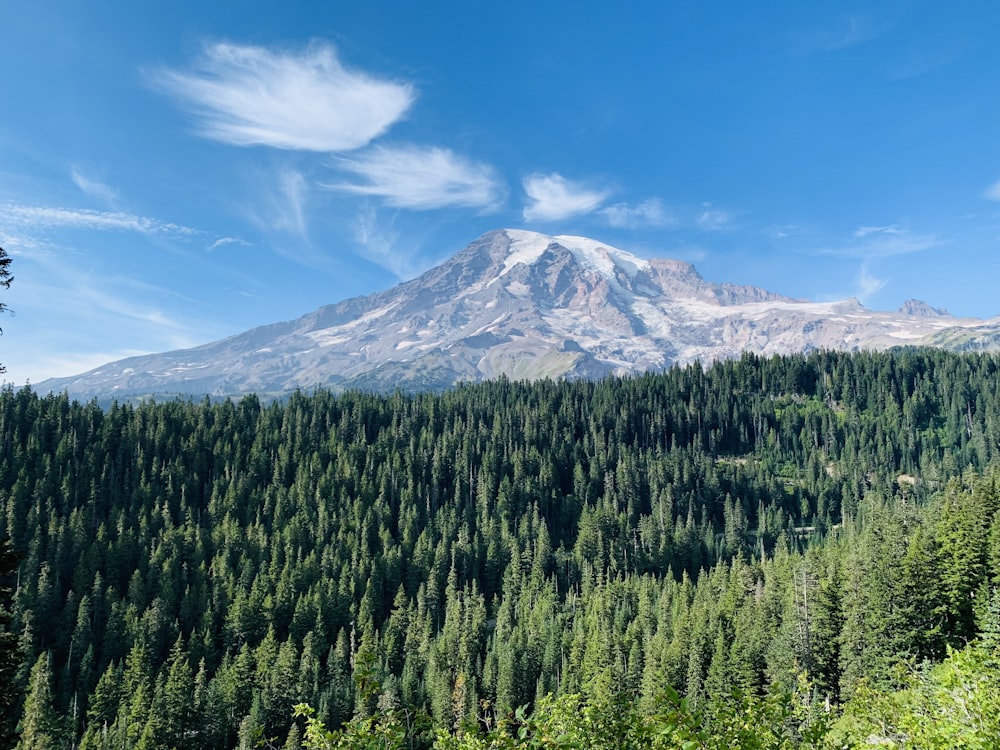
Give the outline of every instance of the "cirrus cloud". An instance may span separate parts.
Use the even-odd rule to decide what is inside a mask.
[[[361,182],[326,184],[322,186],[331,190],[381,198],[390,206],[418,210],[424,210],[451,206],[488,209],[496,206],[503,197],[503,186],[491,166],[466,159],[446,148],[409,146],[395,147],[375,146],[357,157],[337,159],[337,166],[361,179]]]
[[[889,279],[877,277],[871,273],[868,261],[863,261],[860,266],[856,279],[856,283],[854,295],[863,304],[868,302],[870,298],[882,290],[888,283]]]
[[[730,227],[733,219],[733,217],[731,213],[715,206],[710,202],[706,202],[701,203],[701,208],[695,218],[695,225],[700,229],[707,231],[717,231]]]
[[[401,118],[416,98],[411,84],[377,79],[363,72],[349,70],[341,64],[332,45],[318,43],[300,53],[220,42],[208,45],[201,60],[192,71],[161,69],[150,74],[152,83],[172,96],[199,118],[203,136],[239,147],[260,145],[289,150],[320,151],[344,151],[363,147]]]
[[[209,245],[206,249],[210,252],[225,246],[236,245],[242,247],[248,247],[252,244],[238,237],[230,237],[228,236],[217,239]]]
[[[915,233],[906,228],[894,225],[868,225],[857,228],[851,235],[852,241],[836,248],[827,248],[820,251],[825,254],[864,258],[882,258],[900,256],[920,252],[947,244],[947,240],[937,233]]]
[[[558,173],[545,174],[535,173],[523,179],[523,188],[531,203],[524,208],[523,214],[525,221],[555,221],[593,212],[611,195],[608,191],[592,189],[579,182],[568,180]]]
[[[676,224],[678,219],[665,210],[660,200],[656,198],[649,198],[634,206],[624,203],[618,203],[601,209],[599,213],[604,217],[610,226],[620,228],[631,228],[643,226],[661,227]]]
[[[6,224],[32,230],[42,230],[62,228],[80,230],[101,230],[128,231],[149,234],[197,235],[199,230],[149,217],[120,212],[115,212],[45,206],[8,204],[0,206],[0,217]]]
[[[118,191],[99,180],[91,178],[82,172],[78,167],[75,166],[70,169],[70,175],[75,185],[87,196],[107,204],[114,204],[118,198]]]

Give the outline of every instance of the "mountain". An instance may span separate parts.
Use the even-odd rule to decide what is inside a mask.
[[[1000,349],[1000,320],[960,319],[913,299],[896,312],[871,312],[854,299],[820,303],[791,299],[753,286],[709,283],[688,262],[668,259],[644,259],[591,239],[507,229],[488,233],[447,261],[416,278],[388,290],[326,306],[296,320],[260,327],[200,347],[119,360],[74,377],[47,380],[34,387],[41,392],[68,392],[72,397],[127,400],[149,396],[262,394],[279,395],[298,388],[433,389],[505,375],[513,379],[588,378],[665,369],[671,365],[733,357],[744,351],[770,355],[822,348],[845,350],[882,349],[905,344],[931,345],[956,350]]]
[[[908,315],[922,317],[933,317],[940,316],[947,317],[950,315],[946,309],[942,308],[935,308],[923,301],[914,299],[907,299],[897,311]]]

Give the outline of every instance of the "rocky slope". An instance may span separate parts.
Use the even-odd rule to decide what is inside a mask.
[[[146,396],[259,394],[278,395],[297,388],[432,389],[504,375],[516,380],[549,377],[590,378],[663,369],[672,365],[738,356],[743,350],[770,355],[815,349],[877,349],[906,344],[924,344],[956,349],[1000,349],[1000,320],[959,319],[914,299],[895,312],[871,312],[855,300],[819,303],[790,299],[756,287],[706,282],[688,262],[665,259],[643,259],[590,239],[501,229],[483,236],[451,259],[412,280],[385,291],[324,307],[296,320],[261,327],[196,348],[130,358],[108,364],[78,376],[45,381],[35,386],[38,391],[67,391],[72,397],[128,400]]]

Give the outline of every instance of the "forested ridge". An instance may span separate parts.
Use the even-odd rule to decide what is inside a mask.
[[[932,710],[942,715],[942,731],[1000,732],[972,714],[1000,706],[996,675],[1000,649],[1000,398],[998,357],[906,349],[890,352],[741,359],[633,378],[589,382],[483,383],[436,394],[295,394],[283,402],[235,401],[100,407],[21,389],[0,393],[0,534],[19,558],[10,575],[9,629],[19,646],[13,681],[19,692],[5,727],[21,748],[132,748],[223,749],[254,746],[447,747],[597,747],[603,720],[618,717],[618,746],[671,747],[708,747],[745,731],[747,747],[844,746],[875,736],[914,748]],[[973,674],[977,698],[962,699],[968,719],[931,704]],[[549,732],[570,742],[587,720],[594,736],[575,745],[544,744]],[[312,705],[314,719],[292,718],[294,704]]]

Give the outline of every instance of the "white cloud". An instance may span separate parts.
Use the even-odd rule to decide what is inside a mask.
[[[872,296],[883,289],[889,280],[876,277],[870,273],[867,262],[863,262],[860,267],[856,281],[855,295],[863,304]]]
[[[139,341],[149,352],[189,347],[217,335],[215,321],[186,319],[197,306],[192,301],[172,290],[131,277],[95,271],[72,255],[54,253],[26,259],[12,291],[12,306],[18,314],[4,341],[4,364],[10,368],[5,378],[17,384],[29,379],[36,383],[49,377],[67,376],[88,370],[100,364],[138,353],[132,345]],[[183,305],[172,304],[179,299]]]
[[[715,231],[723,229],[729,226],[732,221],[732,215],[728,212],[713,206],[712,202],[704,202],[700,210],[695,218],[695,225],[702,230],[711,231]]]
[[[399,249],[400,233],[393,229],[392,225],[386,226],[379,223],[376,210],[370,206],[366,206],[358,214],[354,235],[355,239],[361,247],[361,254],[369,260],[390,271],[399,279],[410,279],[427,269],[425,265],[414,261],[414,253]]]
[[[489,209],[496,206],[502,198],[503,187],[491,166],[473,162],[445,148],[408,146],[396,147],[375,146],[357,157],[337,159],[338,166],[362,179],[361,183],[324,184],[328,189],[381,198],[389,205],[401,208],[423,210],[451,206]]]
[[[11,226],[0,227],[0,246],[21,256],[29,255],[31,256],[48,254],[51,250],[50,243],[21,232],[14,234],[10,232]]]
[[[238,237],[223,237],[216,240],[209,245],[207,249],[209,251],[213,251],[221,247],[231,245],[235,245],[243,247],[248,247],[250,243]]]
[[[415,93],[410,84],[378,79],[342,66],[330,44],[317,44],[300,53],[237,44],[217,43],[207,46],[203,58],[192,72],[161,70],[152,75],[153,82],[195,113],[201,119],[201,132],[209,138],[237,146],[264,145],[282,149],[316,151],[344,151],[363,147],[401,118],[414,101]]]
[[[609,192],[586,187],[581,183],[568,180],[557,173],[547,174],[534,173],[523,180],[524,190],[531,202],[524,209],[523,214],[525,221],[556,221],[578,215],[590,213],[599,207],[609,196]]]
[[[294,236],[281,238],[278,244],[270,246],[300,262],[306,261],[298,252],[285,252],[279,248],[290,240],[296,242],[300,251],[309,244],[309,210],[314,199],[310,182],[301,171],[287,163],[265,168],[250,167],[245,173],[246,187],[246,198],[235,204],[236,209],[245,221],[261,233],[270,234],[276,231]]]
[[[171,330],[180,330],[184,328],[182,323],[166,314],[162,309],[150,307],[148,303],[141,300],[133,300],[112,293],[108,290],[103,290],[91,287],[80,289],[80,296],[85,299],[90,307],[124,318],[129,318],[142,323],[148,323],[161,328]]]
[[[247,242],[237,237],[225,237],[213,239],[212,234],[205,231],[153,218],[120,212],[0,203],[0,246],[16,251],[20,256],[28,255],[37,259],[49,257],[54,253],[64,258],[67,252],[72,252],[72,247],[61,247],[49,233],[59,230],[90,232],[133,232],[148,236],[187,240],[198,237],[211,244],[206,247],[209,251],[231,244],[247,246]],[[291,221],[295,221],[296,212],[294,208],[286,210]]]
[[[795,224],[783,224],[771,227],[767,232],[768,236],[774,239],[783,239],[796,234],[800,234],[801,228]]]
[[[990,200],[1000,202],[1000,179],[984,191],[984,197]]]
[[[936,233],[914,233],[907,229],[894,225],[859,226],[852,234],[852,242],[841,247],[825,249],[822,253],[863,258],[882,258],[912,254],[946,244],[946,240]]]
[[[649,226],[660,227],[675,224],[677,219],[665,211],[660,200],[656,198],[650,198],[634,206],[623,203],[615,204],[599,210],[611,226],[622,228],[631,228],[641,226]]]
[[[277,187],[277,194],[274,201],[275,216],[274,227],[282,230],[295,232],[304,238],[307,236],[307,223],[305,213],[305,205],[309,188],[304,176],[299,172],[293,169],[284,169],[278,174]]]
[[[92,179],[82,173],[77,167],[73,167],[70,172],[72,180],[85,195],[107,204],[113,204],[117,201],[118,195],[117,191],[99,180]]]
[[[863,225],[851,232],[849,239],[839,245],[819,248],[814,251],[820,254],[857,258],[866,260],[895,257],[921,252],[948,244],[949,240],[938,233],[916,233],[906,228],[891,223],[891,225]]]
[[[42,230],[63,228],[80,230],[131,231],[146,234],[192,235],[201,234],[198,230],[153,218],[126,213],[55,207],[7,204],[0,206],[0,219],[11,225],[25,229]]]
[[[860,227],[853,232],[852,236],[857,239],[863,238],[870,235],[895,236],[900,236],[904,234],[904,230],[902,230],[896,225],[887,225],[883,226],[864,226]]]

